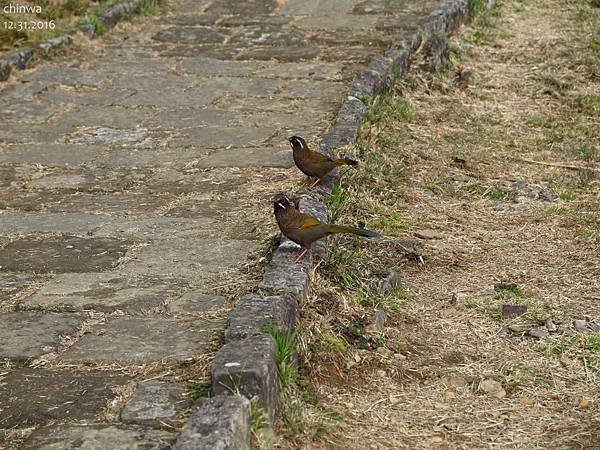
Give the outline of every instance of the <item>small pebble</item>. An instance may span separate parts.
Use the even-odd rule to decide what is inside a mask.
[[[591,331],[586,320],[580,319],[579,320],[575,320],[573,323],[575,330],[579,332],[587,332]]]
[[[509,325],[508,328],[513,332],[518,333],[522,333],[526,332],[532,328],[532,326],[527,324],[512,324],[514,325]]]
[[[546,329],[551,332],[555,332],[557,329],[558,328],[551,318],[550,318],[546,320],[545,325]]]
[[[547,337],[549,334],[548,328],[544,327],[538,327],[532,329],[528,331],[528,335],[539,339]]]
[[[479,390],[499,399],[506,397],[506,391],[503,389],[502,384],[495,380],[491,379],[486,379],[481,382],[479,386]]]

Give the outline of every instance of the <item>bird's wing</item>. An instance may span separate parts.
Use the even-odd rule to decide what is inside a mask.
[[[321,223],[319,220],[311,216],[305,215],[303,214],[302,220],[299,227],[300,229],[304,229],[309,228],[320,225]]]
[[[328,161],[333,161],[333,159],[325,155],[318,152],[312,151],[310,158],[314,161],[320,163]]]

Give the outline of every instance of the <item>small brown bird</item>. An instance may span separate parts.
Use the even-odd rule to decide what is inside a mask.
[[[293,203],[283,194],[278,194],[274,201],[274,213],[279,227],[284,235],[297,244],[303,247],[302,251],[293,262],[298,262],[306,253],[310,248],[311,244],[320,239],[330,234],[345,233],[354,234],[369,238],[381,238],[380,234],[369,230],[352,227],[321,223],[318,219],[298,211]]]
[[[333,159],[320,153],[309,149],[304,139],[298,136],[293,136],[288,139],[293,150],[293,158],[296,165],[303,173],[310,177],[316,177],[309,185],[312,189],[321,179],[327,175],[337,167],[344,165],[349,165],[353,166],[358,164],[358,162],[347,157],[337,159]]]

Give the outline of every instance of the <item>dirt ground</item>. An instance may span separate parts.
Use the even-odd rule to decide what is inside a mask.
[[[449,40],[449,64],[433,74],[425,52],[393,94],[374,99],[357,148],[362,163],[358,170],[346,172],[329,201],[331,216],[337,223],[363,224],[388,236],[379,242],[340,238],[330,240],[330,253],[313,275],[314,295],[303,305],[300,344],[303,361],[299,382],[289,391],[286,417],[279,427],[284,438],[268,445],[287,448],[599,448],[600,439],[600,190],[600,7],[596,0],[499,1],[491,10],[481,12]],[[457,83],[458,72],[472,71],[467,83]]]

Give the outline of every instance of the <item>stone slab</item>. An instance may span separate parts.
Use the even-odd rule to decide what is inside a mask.
[[[119,98],[115,103],[121,105],[145,106],[149,106],[165,108],[169,108],[175,105],[179,107],[203,107],[213,102],[225,94],[221,91],[209,91],[193,88],[184,91],[183,89],[175,90],[166,95],[160,90],[141,90],[131,96]]]
[[[229,35],[230,34],[213,27],[192,27],[180,26],[178,27],[171,27],[162,30],[153,37],[155,41],[162,42],[184,44],[222,44]]]
[[[237,57],[237,59],[244,60],[256,60],[263,61],[276,60],[282,62],[305,61],[309,61],[315,59],[320,55],[321,51],[318,47],[304,45],[292,46],[269,46],[249,47],[243,50]]]
[[[19,273],[14,273],[0,272],[0,305],[4,302],[14,297],[18,296],[20,292],[27,289],[38,280],[42,277],[35,274]]]
[[[91,161],[96,158],[101,149],[100,146],[61,144],[26,144],[22,145],[5,146],[0,153],[0,163],[37,164],[45,166],[70,166],[79,165]]]
[[[19,309],[39,309],[64,312],[81,311],[91,310],[105,312],[113,312],[117,310],[129,313],[138,313],[161,307],[165,303],[171,298],[179,296],[179,292],[187,287],[187,283],[183,280],[173,279],[160,279],[144,277],[126,277],[113,273],[67,273],[56,275],[36,292],[19,304]]]
[[[30,102],[2,102],[0,105],[0,119],[2,122],[15,121],[34,123],[42,123],[56,113],[56,106],[48,103]]]
[[[168,431],[142,428],[131,429],[123,426],[106,424],[92,424],[90,425],[62,425],[45,427],[34,432],[23,445],[23,450],[73,450],[85,448],[87,450],[127,449],[160,450],[168,450],[176,440],[176,434]]]
[[[106,237],[117,236],[124,238],[151,240],[170,238],[181,236],[181,237],[198,235],[211,226],[214,220],[207,218],[197,218],[193,219],[164,217],[155,217],[153,218],[124,218],[120,220],[115,220],[103,224],[94,232],[94,236]]]
[[[169,194],[161,194],[157,193],[152,195],[147,194],[129,193],[124,193],[119,192],[106,194],[100,193],[93,194],[85,193],[67,194],[61,197],[58,203],[48,206],[45,210],[51,213],[83,213],[106,214],[121,216],[138,215],[151,215],[161,208],[165,207],[174,201],[176,197]]]
[[[249,147],[247,148],[238,148],[218,150],[205,158],[198,161],[197,167],[202,168],[242,167],[272,167],[291,168],[294,164],[291,152],[287,149],[281,149],[270,147],[261,147],[255,148]]]
[[[200,314],[215,311],[226,306],[226,298],[221,296],[204,294],[194,291],[188,291],[178,298],[168,304],[167,309],[169,313],[177,315],[184,314]]]
[[[257,97],[271,97],[285,86],[281,80],[253,77],[236,77],[222,76],[207,79],[198,84],[194,89],[201,91],[205,91],[212,92],[212,91],[221,92],[225,94],[246,97],[250,96]]]
[[[83,319],[73,314],[66,314],[27,312],[5,312],[0,317],[0,358],[6,358],[21,361],[32,359],[53,351],[60,346],[62,336],[67,336],[75,332],[81,326]]]
[[[220,0],[215,0],[206,10],[207,13],[211,13],[223,15],[266,15],[272,13],[279,6],[277,0],[252,0],[242,1]]]
[[[183,386],[179,385],[153,381],[138,383],[136,389],[121,411],[121,422],[142,425],[153,427],[158,427],[173,424],[188,406],[189,400],[183,396],[184,390]]]
[[[116,266],[120,257],[126,253],[131,243],[123,240],[108,238],[83,238],[72,236],[53,236],[39,239],[31,237],[20,239],[10,243],[0,250],[0,269],[6,271],[48,273],[83,272],[94,272],[112,268]]]
[[[191,128],[180,131],[170,142],[170,146],[176,146],[209,148],[240,147],[247,147],[258,146],[265,143],[278,130],[270,127],[241,127],[213,127]]]
[[[259,70],[256,73],[257,76],[269,78],[295,79],[328,80],[340,81],[342,77],[341,73],[342,69],[336,64],[306,63],[300,65],[294,62],[289,63],[280,63],[271,67]]]
[[[246,450],[250,448],[250,433],[251,429],[250,418],[250,403],[246,398],[239,396],[216,396],[209,399],[202,399],[193,407],[191,417],[184,427],[172,450],[197,450],[201,449],[228,450]]]
[[[154,111],[147,108],[138,108],[134,109],[115,106],[97,106],[92,108],[81,106],[77,106],[66,112],[59,117],[53,120],[49,126],[57,126],[74,131],[80,127],[98,127],[115,128],[132,129],[144,125],[147,120],[154,115]]]
[[[296,325],[299,319],[299,310],[295,301],[289,297],[279,296],[263,297],[251,294],[244,297],[240,300],[228,317],[225,338],[226,343],[233,341],[246,339],[246,338],[260,335],[265,333],[265,327],[270,326],[280,330],[291,331]]]
[[[192,108],[187,108],[183,109],[169,109],[158,111],[156,115],[148,122],[148,126],[153,127],[159,127],[169,129],[174,129],[189,128],[201,126],[222,126],[243,125],[244,120],[242,114],[223,109],[209,108],[202,109]]]
[[[227,270],[233,270],[253,252],[257,250],[258,246],[256,242],[247,240],[226,240],[210,238],[211,239],[179,239],[161,240],[141,249],[138,253],[136,259],[123,265],[121,271],[125,273],[142,275],[191,277],[200,280],[205,279],[212,274],[225,274]]]
[[[128,148],[114,149],[107,152],[95,163],[99,166],[106,168],[113,168],[127,170],[135,169],[142,170],[161,168],[162,169],[171,167],[182,169],[186,167],[192,162],[208,154],[210,150],[201,148],[180,148],[176,146],[164,148],[159,152],[154,149],[136,149]]]
[[[224,76],[233,77],[246,76],[251,74],[256,70],[264,66],[264,64],[250,61],[246,62],[236,61],[230,61],[219,59],[204,57],[189,57],[182,60],[180,70],[186,73],[190,73],[199,76]]]
[[[0,373],[0,428],[7,428],[16,427],[23,428],[34,425],[42,425],[53,420],[87,420],[92,419],[106,409],[110,401],[115,398],[114,387],[128,383],[129,378],[123,375],[106,371],[87,371],[83,372],[50,370],[39,368],[22,368]],[[27,389],[22,389],[25,384]]]
[[[295,16],[301,15],[318,16],[325,14],[338,14],[351,11],[355,0],[287,0],[280,9],[279,14]],[[334,19],[331,23],[335,23]]]
[[[227,343],[216,353],[211,366],[212,395],[230,395],[234,393],[238,393],[254,401],[267,412],[271,420],[275,419],[280,411],[281,406],[279,373],[276,362],[276,349],[273,337],[267,334]]]
[[[182,361],[202,354],[208,347],[215,329],[222,326],[218,321],[196,321],[192,323],[180,321],[169,318],[116,317],[107,321],[105,324],[96,326],[90,333],[83,336],[72,346],[60,356],[61,361],[68,363],[112,363],[135,364],[166,360]]]
[[[76,235],[84,235],[92,233],[101,226],[113,220],[111,217],[93,214],[79,213],[49,213],[43,212],[31,213],[7,211],[3,213],[0,225],[0,234],[7,236],[16,236],[38,232],[49,233],[60,233]]]

